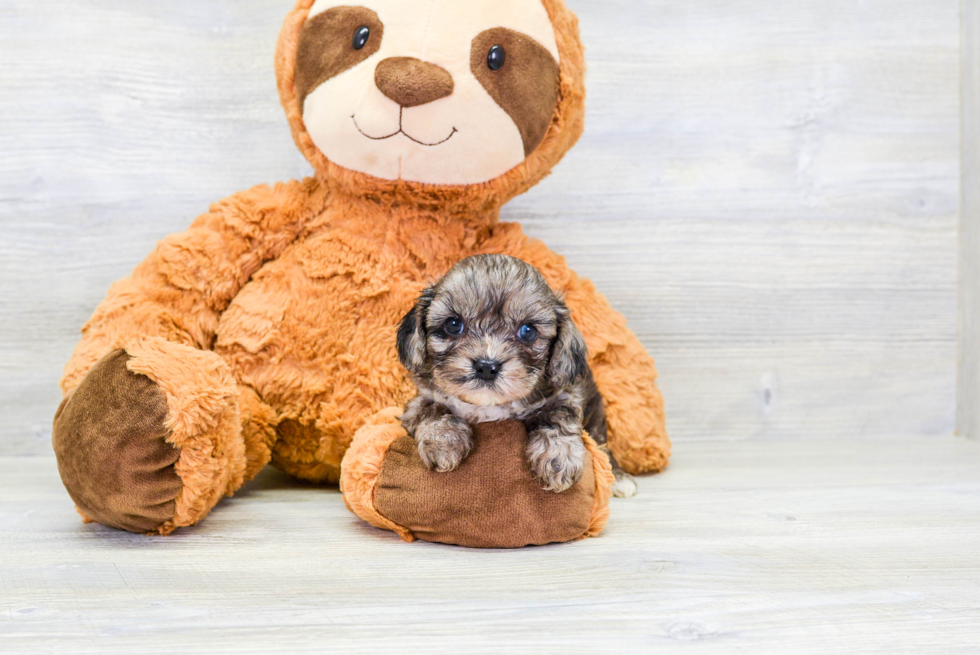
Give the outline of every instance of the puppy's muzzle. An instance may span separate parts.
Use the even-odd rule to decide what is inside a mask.
[[[473,360],[473,367],[477,377],[485,381],[494,381],[498,376],[501,369],[501,364],[499,361],[483,359]]]

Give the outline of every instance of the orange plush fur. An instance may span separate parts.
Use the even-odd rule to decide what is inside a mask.
[[[393,442],[406,434],[398,419],[400,412],[396,407],[379,413],[368,421],[358,433],[358,438],[353,442],[344,459],[347,463],[344,467],[341,479],[341,487],[346,505],[350,511],[373,526],[396,532],[405,542],[411,542],[416,539],[410,530],[391,521],[385,517],[377,510],[375,502],[375,493],[385,458]]]
[[[584,113],[584,61],[575,16],[558,0],[543,0],[553,23],[561,56],[559,102],[543,142],[518,167],[484,184],[452,186],[385,180],[342,168],[324,158],[306,131],[294,86],[297,37],[314,0],[300,0],[283,27],[276,58],[279,91],[296,143],[316,170],[313,178],[247,190],[215,204],[185,232],[167,237],[130,277],[116,283],[83,330],[83,337],[65,370],[62,387],[68,395],[98,360],[117,347],[132,355],[129,368],[154,380],[168,397],[170,442],[182,450],[176,469],[184,485],[174,518],[158,530],[161,534],[198,521],[226,494],[231,494],[269,462],[296,477],[317,482],[338,482],[342,459],[356,431],[378,413],[402,406],[414,390],[395,353],[395,328],[422,288],[442,276],[458,260],[477,253],[506,253],[538,266],[552,287],[563,293],[590,351],[592,369],[607,406],[610,450],[629,473],[659,471],[667,465],[670,450],[654,363],[619,315],[589,282],[578,277],[542,243],[524,236],[518,224],[499,222],[500,206],[542,179],[582,134]]]

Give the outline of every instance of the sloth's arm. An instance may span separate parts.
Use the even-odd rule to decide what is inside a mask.
[[[315,181],[309,179],[247,190],[214,204],[207,213],[196,219],[187,231],[169,236],[126,278],[115,283],[82,330],[82,337],[66,367],[60,386],[66,392],[76,387],[92,366],[108,353],[142,337],[158,337],[172,343],[207,350],[212,346],[219,317],[250,277],[266,262],[277,257],[307,229],[311,221],[320,214],[324,204],[324,191]]]
[[[667,466],[670,453],[670,443],[665,427],[662,395],[656,384],[657,372],[654,361],[634,334],[627,326],[625,318],[614,309],[590,281],[581,278],[568,268],[564,258],[550,251],[541,241],[524,236],[518,224],[503,223],[495,227],[492,235],[479,252],[507,254],[521,259],[540,269],[551,287],[564,295],[574,321],[587,342],[591,367],[596,383],[605,402],[608,424],[608,444],[615,458],[628,473],[640,473],[661,470]]]

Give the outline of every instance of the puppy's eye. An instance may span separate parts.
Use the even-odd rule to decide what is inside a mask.
[[[370,29],[366,26],[360,26],[355,32],[353,38],[352,45],[355,50],[361,50],[367,43],[370,37]]]
[[[444,324],[444,331],[448,334],[454,336],[458,336],[462,334],[464,330],[464,323],[461,319],[454,317],[448,319]]]
[[[503,47],[498,45],[494,45],[490,49],[488,54],[487,63],[488,68],[492,71],[498,71],[506,64],[506,53]]]
[[[525,324],[518,329],[518,338],[526,343],[533,343],[538,338],[538,331],[533,325]]]

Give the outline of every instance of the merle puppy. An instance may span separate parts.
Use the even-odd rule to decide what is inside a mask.
[[[407,404],[401,423],[416,441],[421,459],[431,469],[444,472],[456,469],[472,448],[471,423],[516,419],[524,423],[528,433],[527,456],[533,472],[547,491],[561,492],[571,487],[583,474],[585,449],[581,436],[584,428],[599,445],[606,444],[607,424],[603,403],[587,361],[587,347],[563,301],[551,290],[538,269],[518,259],[501,255],[478,255],[461,261],[433,286],[425,290],[399,327],[397,343],[399,357],[418,387],[418,395]],[[628,497],[636,492],[635,482],[613,461],[616,478],[613,495]]]

